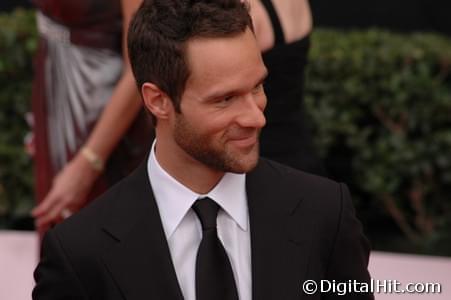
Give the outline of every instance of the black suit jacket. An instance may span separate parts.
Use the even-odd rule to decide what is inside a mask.
[[[363,235],[361,226],[355,216],[347,187],[333,181],[301,172],[261,158],[257,167],[247,175],[246,180],[251,236],[252,293],[255,300],[278,299],[372,299],[372,295],[355,294],[339,297],[335,294],[323,294],[305,295],[302,290],[302,283],[306,280],[327,280],[369,282],[369,275],[367,269],[369,250],[368,242]],[[183,299],[169,251],[158,210],[148,178],[146,166],[144,162],[137,170],[83,210],[48,232],[43,240],[41,260],[35,272],[36,286],[33,291],[33,299],[126,299],[131,300],[154,299]]]

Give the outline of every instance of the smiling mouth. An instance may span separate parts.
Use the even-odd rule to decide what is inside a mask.
[[[231,139],[230,142],[234,145],[241,148],[245,148],[253,146],[257,143],[258,140],[257,135],[253,135],[248,137],[236,139]]]

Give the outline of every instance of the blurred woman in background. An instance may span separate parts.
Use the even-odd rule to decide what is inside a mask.
[[[265,111],[267,122],[261,133],[261,155],[302,170],[320,175],[325,175],[324,167],[315,153],[310,132],[306,122],[303,97],[304,91],[304,76],[310,42],[310,35],[312,28],[312,18],[308,0],[251,0],[250,5],[256,36],[263,55],[264,62],[269,71],[269,75],[265,82],[265,91],[269,102]]]
[[[38,9],[37,20],[40,37],[39,49],[35,59],[35,73],[32,104],[34,119],[35,173],[35,186],[38,206],[31,212],[36,219],[35,224],[41,233],[52,224],[57,222],[75,212],[118,180],[128,174],[146,154],[152,138],[152,128],[150,119],[142,109],[141,102],[129,64],[125,45],[127,28],[132,15],[142,0],[82,0],[78,1],[66,0],[33,0]]]

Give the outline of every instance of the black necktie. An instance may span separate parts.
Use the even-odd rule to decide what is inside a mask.
[[[239,299],[231,265],[225,250],[217,234],[216,220],[219,208],[219,205],[210,198],[204,198],[198,200],[194,203],[193,208],[201,222],[203,234],[201,242],[198,250],[196,262],[196,299],[199,300],[235,300]]]

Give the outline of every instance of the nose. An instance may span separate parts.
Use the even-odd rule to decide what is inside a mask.
[[[265,126],[266,122],[266,119],[263,112],[266,106],[266,95],[260,95],[256,96],[251,93],[250,94],[243,96],[243,103],[240,113],[238,117],[237,122],[241,127],[250,127],[259,129]]]

